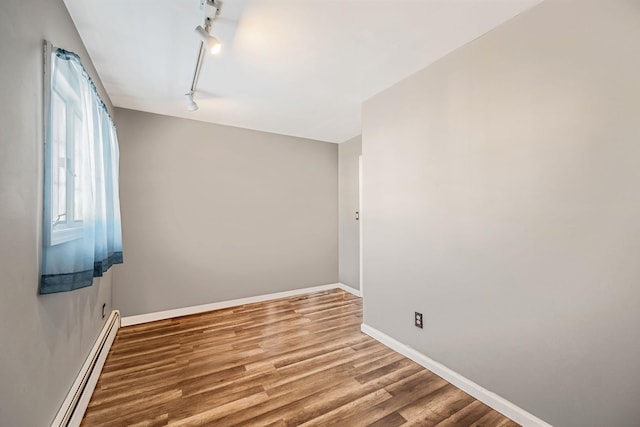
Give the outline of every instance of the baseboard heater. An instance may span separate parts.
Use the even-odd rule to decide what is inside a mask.
[[[50,427],[79,427],[105,362],[106,358],[120,325],[120,313],[114,310],[105,324],[101,332],[64,401],[54,420]]]

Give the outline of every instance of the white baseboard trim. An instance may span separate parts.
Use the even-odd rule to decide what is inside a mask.
[[[80,426],[82,420],[112,344],[119,328],[121,319],[119,311],[114,310],[109,317],[76,378],[64,401],[50,427],[75,427]]]
[[[260,302],[305,294],[339,288],[356,295],[357,290],[339,283],[323,285],[275,293],[206,304],[175,309],[132,316],[123,317],[121,321],[122,326],[130,326],[150,322],[188,315],[201,313],[226,308],[234,307],[252,303]]]
[[[483,403],[518,423],[524,427],[552,427],[551,425],[533,415],[498,395],[486,389],[465,377],[414,349],[400,342],[378,330],[364,323],[361,326],[361,331],[366,334],[399,353],[419,364]]]
[[[337,283],[337,286],[341,289],[354,295],[355,296],[362,298],[362,294],[360,290],[353,288],[347,285],[341,283]]]

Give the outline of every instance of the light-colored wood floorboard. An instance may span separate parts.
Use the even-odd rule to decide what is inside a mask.
[[[514,427],[518,425],[415,363],[360,332],[362,306],[360,298],[338,289],[121,328],[118,332],[86,412],[82,426],[268,426],[279,427],[302,426],[363,426]]]

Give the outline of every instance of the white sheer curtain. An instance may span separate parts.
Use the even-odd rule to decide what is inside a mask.
[[[40,293],[62,292],[92,285],[93,277],[99,277],[114,264],[123,263],[118,182],[118,170],[119,154],[115,127],[106,107],[77,55],[61,49],[51,51],[48,79],[46,83],[45,122],[44,217],[42,263],[40,285]]]

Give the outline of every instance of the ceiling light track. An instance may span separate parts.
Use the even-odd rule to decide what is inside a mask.
[[[202,65],[207,52],[214,55],[220,52],[222,46],[220,41],[215,37],[211,33],[213,22],[220,13],[221,9],[220,1],[212,0],[200,0],[201,8],[204,12],[204,25],[196,27],[194,31],[200,39],[200,45],[197,59],[189,91],[185,94],[186,102],[186,107],[188,111],[194,111],[198,110],[198,105],[194,100],[194,96],[199,78]]]

